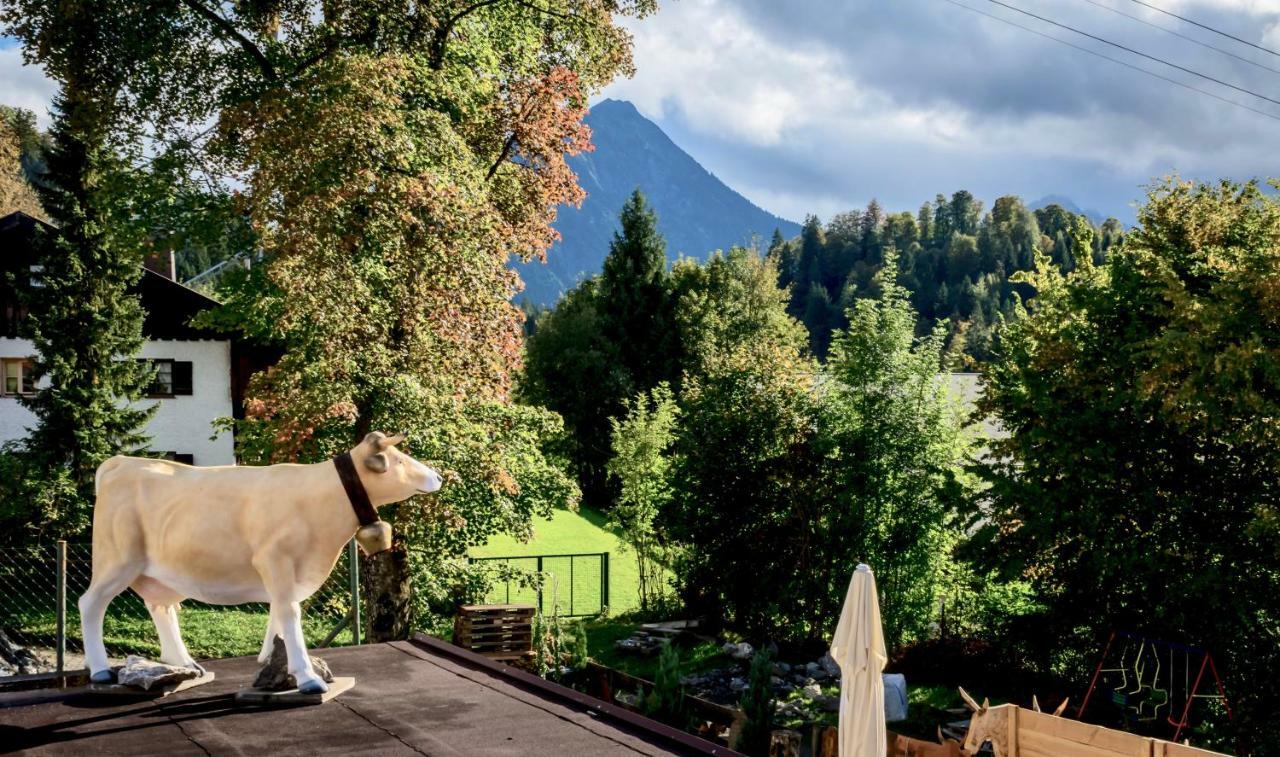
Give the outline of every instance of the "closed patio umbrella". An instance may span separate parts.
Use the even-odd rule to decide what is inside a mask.
[[[861,563],[853,573],[829,653],[842,670],[839,717],[839,757],[884,757],[887,750],[887,737],[882,670],[887,662],[875,580],[869,566]]]

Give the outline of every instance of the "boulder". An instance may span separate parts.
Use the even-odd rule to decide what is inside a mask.
[[[0,630],[0,671],[9,670],[0,674],[1,675],[25,675],[54,671],[54,666],[50,665],[29,650],[13,642],[4,632]]]
[[[140,656],[129,655],[123,666],[115,670],[117,684],[136,687],[146,691],[187,680],[199,678],[204,672],[196,668],[181,666],[175,666],[149,660]]]
[[[841,678],[841,670],[837,662],[831,656],[829,652],[820,659],[819,664],[828,675],[834,678]]]
[[[743,661],[750,660],[754,654],[754,649],[751,644],[744,642],[735,644],[730,642],[723,645],[722,651],[734,660]]]
[[[276,636],[273,643],[272,653],[268,662],[259,672],[252,687],[269,691],[284,691],[297,688],[296,680],[288,671],[287,654],[282,637]],[[333,676],[327,664],[321,658],[310,656],[311,663],[317,675],[327,683],[333,683]]]

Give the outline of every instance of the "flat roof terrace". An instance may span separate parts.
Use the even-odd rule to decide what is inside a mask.
[[[259,666],[252,657],[216,660],[205,665],[217,674],[216,681],[159,699],[129,700],[78,695],[71,688],[63,698],[0,708],[0,752],[39,755],[106,755],[343,754],[412,755],[569,755],[576,757],[635,755],[737,754],[725,748],[431,638],[419,636],[412,641],[320,650],[336,674],[356,677],[355,688],[324,704],[280,709],[250,709],[233,703],[235,691],[249,686]],[[50,692],[28,692],[34,700]]]

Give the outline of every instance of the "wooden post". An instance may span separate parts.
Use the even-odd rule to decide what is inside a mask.
[[[57,612],[56,667],[60,689],[66,687],[65,671],[66,623],[67,544],[65,540],[58,540],[56,549],[57,559],[56,574]]]
[[[800,757],[801,734],[795,730],[774,730],[771,734],[769,757]]]
[[[356,542],[354,538],[348,543],[349,583],[351,610],[350,614],[353,645],[361,645],[361,625],[359,569],[359,554]]]
[[[601,610],[609,606],[609,560],[610,556],[608,552],[602,552],[601,557],[602,564],[601,571]]]
[[[1008,728],[1007,757],[1018,757],[1019,752],[1018,741],[1018,721],[1019,707],[1009,707]]]
[[[815,757],[839,757],[839,735],[838,728],[829,726],[820,729],[820,734],[815,737]],[[816,726],[814,730],[818,730]]]

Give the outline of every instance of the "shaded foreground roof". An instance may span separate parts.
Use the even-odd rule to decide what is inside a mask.
[[[249,686],[259,666],[253,658],[219,660],[206,664],[218,676],[214,682],[163,699],[132,702],[73,696],[57,701],[0,708],[0,753],[15,750],[34,755],[378,754],[387,755],[564,755],[579,757],[622,755],[736,754],[726,749],[512,669],[507,669],[434,639],[419,638],[414,641],[322,650],[335,675],[355,675],[356,687],[323,705],[269,710],[236,707],[232,701],[235,690]]]

